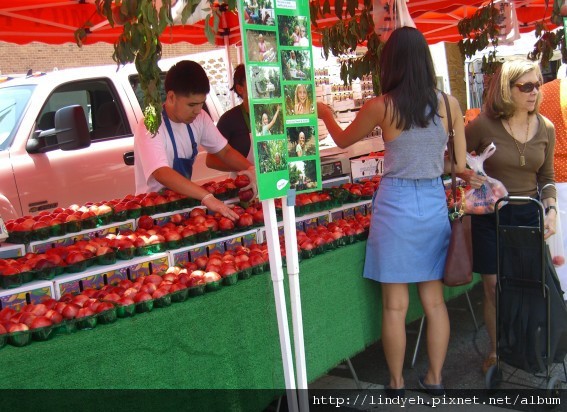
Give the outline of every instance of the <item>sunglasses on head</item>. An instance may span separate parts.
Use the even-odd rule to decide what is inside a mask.
[[[529,93],[533,91],[535,87],[535,89],[539,90],[541,86],[541,84],[539,81],[534,83],[532,82],[520,83],[516,83],[514,86],[518,87],[519,90],[524,93]]]

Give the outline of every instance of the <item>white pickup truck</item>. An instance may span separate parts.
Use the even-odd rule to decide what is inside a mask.
[[[133,66],[128,65],[117,70],[116,65],[63,70],[9,79],[0,83],[0,216],[4,221],[54,208],[118,198],[135,191],[134,176],[133,132],[142,117],[141,103],[142,97],[137,74]],[[219,175],[204,165],[205,156],[202,152],[197,158],[194,180],[198,182],[211,179]],[[216,123],[223,108],[212,92],[207,99],[207,110]],[[159,63],[164,73],[175,60],[165,60]]]

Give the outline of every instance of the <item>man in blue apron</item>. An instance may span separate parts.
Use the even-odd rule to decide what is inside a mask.
[[[166,187],[176,192],[201,201],[203,205],[209,209],[233,220],[239,216],[223,202],[217,199],[205,189],[191,181],[195,159],[200,145],[209,153],[213,153],[222,165],[219,170],[232,171],[248,175],[254,190],[256,182],[254,166],[243,156],[231,146],[218,130],[209,116],[202,108],[210,89],[209,80],[203,68],[196,62],[184,60],[171,67],[166,76],[165,83],[166,99],[162,111],[163,120],[155,137],[148,132],[143,121],[139,122],[135,137],[134,148],[136,160],[135,165],[136,193],[158,192]]]

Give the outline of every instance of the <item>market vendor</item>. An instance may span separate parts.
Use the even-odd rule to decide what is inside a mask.
[[[216,126],[232,147],[238,151],[252,163],[254,163],[253,149],[251,142],[250,118],[245,68],[244,64],[239,64],[234,70],[232,91],[243,101],[240,104],[225,112],[220,118]],[[220,158],[214,154],[208,153],[206,161],[207,166],[219,170],[223,170],[224,164]]]
[[[210,90],[209,80],[203,68],[195,61],[183,60],[171,67],[166,76],[164,84],[166,96],[162,114],[163,120],[155,136],[148,132],[143,121],[139,122],[134,141],[136,193],[158,192],[165,187],[179,193],[198,200],[208,209],[234,220],[239,216],[222,201],[217,199],[205,189],[191,181],[194,163],[200,145],[209,153],[214,153],[223,165],[222,170],[235,171],[249,176],[252,188],[256,194],[254,166],[227,142],[206,112],[202,110],[206,97]]]

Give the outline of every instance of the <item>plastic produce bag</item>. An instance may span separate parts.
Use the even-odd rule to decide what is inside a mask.
[[[483,168],[484,161],[492,155],[497,148],[492,142],[480,155],[474,156],[468,153],[466,155],[467,165],[475,172],[479,175],[488,177],[487,179],[479,189],[471,188],[465,193],[465,200],[464,209],[466,214],[486,214],[495,212],[495,204],[497,200],[508,195],[507,190],[499,180],[487,176]],[[506,204],[506,202],[500,202],[499,205],[500,208]]]
[[[520,33],[515,4],[512,1],[504,0],[502,1],[495,1],[493,5],[498,11],[497,25],[499,29],[498,38],[498,45],[513,45],[515,40],[520,39]]]
[[[565,262],[565,255],[561,222],[561,210],[559,206],[559,199],[556,199],[556,229],[553,235],[546,239],[546,243],[548,246],[552,259],[553,265],[557,267],[562,266]],[[541,189],[540,194],[548,185],[553,186],[555,185],[551,184],[546,185]]]
[[[545,240],[549,248],[552,259],[554,266],[562,266],[565,262],[565,256],[561,225],[559,210],[559,206],[556,205],[557,209],[556,226],[556,233]]]
[[[393,17],[393,10],[392,10],[394,1],[390,0],[373,0],[373,17],[375,29],[375,33],[379,36],[382,42],[386,42],[388,39],[391,33],[395,28],[395,20],[391,17]]]
[[[410,27],[417,28],[410,14],[406,4],[408,0],[396,0],[396,28],[403,27]]]
[[[416,27],[407,7],[407,0],[373,0],[373,18],[375,26],[375,32],[380,38],[382,42],[387,41],[392,31],[397,28],[406,26],[411,27]]]

